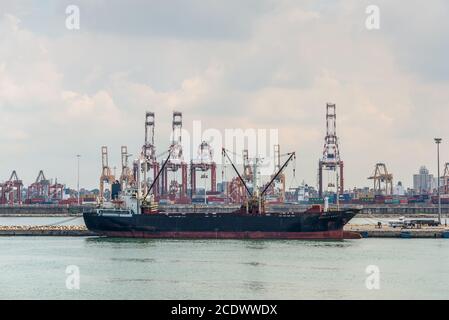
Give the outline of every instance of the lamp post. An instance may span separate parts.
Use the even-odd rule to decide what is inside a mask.
[[[79,206],[80,204],[80,187],[79,183],[80,171],[80,159],[81,155],[78,154],[76,155],[77,159],[77,202]]]
[[[437,167],[438,178],[437,183],[438,187],[437,191],[438,199],[438,220],[440,225],[441,223],[441,206],[440,187],[440,156],[439,147],[441,143],[442,139],[443,138],[434,138],[434,140],[437,146],[437,163],[438,169]]]
[[[206,206],[207,202],[207,195],[206,191],[207,185],[207,181],[208,175],[206,174],[204,174],[201,176],[204,180],[204,203]]]

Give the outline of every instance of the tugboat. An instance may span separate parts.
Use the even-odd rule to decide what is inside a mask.
[[[83,212],[84,221],[88,229],[102,236],[117,237],[189,239],[326,239],[339,240],[349,236],[343,230],[344,225],[350,221],[360,210],[351,208],[339,210],[328,210],[320,205],[314,205],[306,211],[296,212],[297,211],[270,212],[265,209],[264,196],[269,187],[284,169],[295,154],[290,152],[288,159],[259,194],[256,187],[253,195],[228,155],[223,148],[222,153],[227,157],[247,192],[249,200],[242,204],[240,208],[232,212],[204,207],[193,212],[182,212],[159,209],[150,194],[160,174],[164,169],[170,157],[171,151],[143,198],[141,198],[139,188],[126,188],[120,196],[120,207],[109,208],[99,207]]]

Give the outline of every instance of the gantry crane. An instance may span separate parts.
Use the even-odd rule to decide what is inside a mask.
[[[254,179],[253,168],[250,163],[249,154],[248,149],[244,149],[242,152],[243,166],[243,170],[241,179],[237,177],[232,178],[227,187],[227,196],[231,203],[244,203],[247,199],[247,193],[245,184],[250,185]],[[223,153],[223,164],[226,160],[225,153]]]
[[[337,134],[336,133],[336,105],[331,103],[327,103],[326,108],[326,134],[322,158],[319,160],[318,177],[318,182],[319,196],[323,198],[323,170],[327,171],[331,175],[335,176],[335,181],[328,181],[327,190],[329,191],[334,190],[338,193],[342,194],[344,191],[344,172],[343,174],[344,164],[340,157],[340,153]]]
[[[188,166],[183,157],[183,151],[181,142],[182,130],[182,112],[173,111],[172,130],[172,140],[170,145],[171,155],[162,173],[162,188],[161,193],[163,197],[167,197],[171,200],[181,203],[188,202],[187,193],[187,168]],[[168,172],[175,174],[181,169],[181,184],[175,176],[169,182],[169,177]]]
[[[367,179],[373,180],[374,184],[374,193],[377,195],[393,195],[393,175],[388,172],[387,168],[385,163],[376,163],[373,175]]]
[[[197,183],[196,185],[197,171],[202,172],[204,177],[207,176],[206,172],[210,171],[210,191],[214,193],[216,192],[216,164],[213,160],[213,150],[209,143],[204,140],[200,145],[198,149],[198,159],[194,160],[192,159],[190,167],[191,181],[191,196],[196,195]]]
[[[449,194],[449,163],[445,163],[445,166],[443,176],[443,186],[444,194]]]
[[[55,182],[54,183],[50,183],[49,188],[49,199],[51,200],[55,200],[59,201],[63,199],[64,187],[64,185],[58,182],[57,178],[55,178]]]
[[[14,169],[11,174],[9,179],[2,184],[0,184],[0,204],[7,204],[11,205],[16,204],[22,204],[22,191],[23,185],[22,180],[19,179],[17,174]]]
[[[285,173],[280,173],[273,182],[267,190],[266,194],[276,197],[275,201],[281,203],[285,201]],[[273,152],[274,158],[274,172],[271,177],[272,179],[281,167],[281,160],[280,145],[275,143]]]
[[[105,199],[105,182],[106,184],[107,182],[110,187],[115,181],[115,176],[113,175],[108,163],[108,151],[107,146],[102,146],[101,148],[102,160],[102,173],[100,178],[100,182],[99,199],[102,203]]]
[[[40,170],[36,179],[35,182],[30,185],[27,190],[27,199],[33,202],[33,199],[39,199],[39,201],[44,201],[48,200],[49,196],[50,186],[51,182],[45,177],[43,170]]]
[[[127,146],[121,146],[121,172],[120,179],[121,189],[123,190],[127,187],[134,187],[135,185],[135,181],[133,173],[131,169],[128,164],[128,158],[133,155],[128,154]]]
[[[142,146],[141,157],[138,161],[142,162],[141,163],[141,169],[143,180],[142,178],[141,186],[143,194],[147,193],[149,185],[154,183],[152,190],[154,197],[157,198],[159,194],[159,179],[155,179],[158,175],[160,166],[156,158],[155,135],[155,113],[147,111],[145,115],[145,130],[144,145]],[[134,177],[137,181],[137,170],[138,166],[135,161],[134,168]],[[152,179],[150,182],[150,172],[152,172]]]

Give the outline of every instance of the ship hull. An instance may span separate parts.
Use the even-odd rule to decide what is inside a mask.
[[[342,239],[346,237],[342,227],[357,213],[357,210],[347,210],[324,213],[310,212],[283,214],[256,215],[226,213],[220,214],[191,213],[181,214],[164,214],[114,215],[113,211],[94,211],[84,213],[85,223],[88,229],[104,236],[115,237],[168,239]]]

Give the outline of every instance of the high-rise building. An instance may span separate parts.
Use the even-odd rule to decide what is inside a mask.
[[[435,188],[435,179],[433,175],[429,173],[429,171],[425,166],[421,166],[418,174],[413,175],[413,188],[416,193],[421,194],[432,193],[434,188]]]

